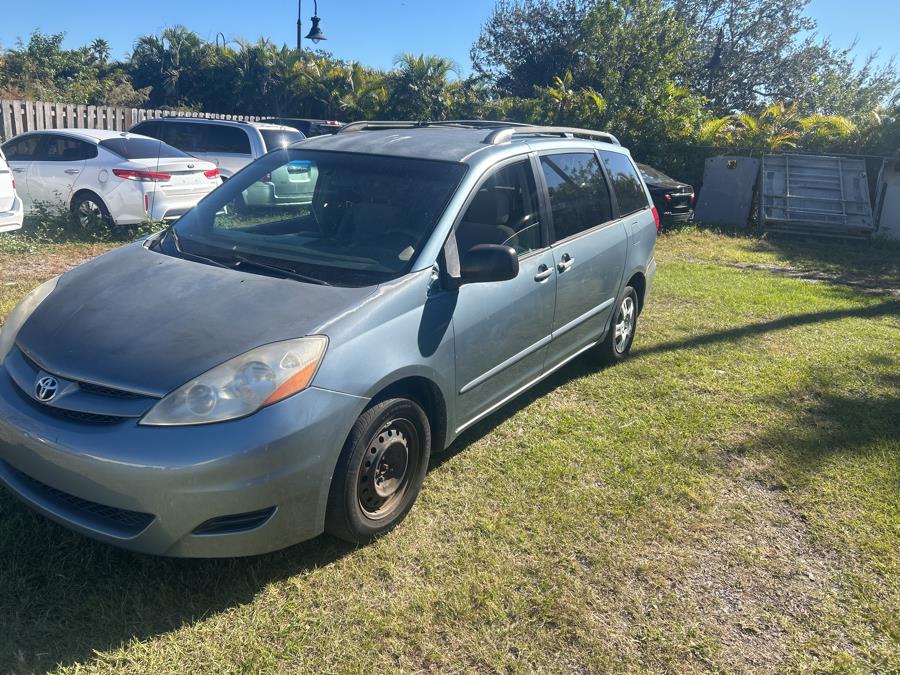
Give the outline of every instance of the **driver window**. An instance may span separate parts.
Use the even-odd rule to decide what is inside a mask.
[[[500,168],[482,184],[456,230],[458,251],[461,258],[473,247],[480,244],[503,244],[513,247],[520,256],[542,247],[537,194],[531,163],[528,159]]]

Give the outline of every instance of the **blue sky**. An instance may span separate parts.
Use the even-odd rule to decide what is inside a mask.
[[[181,23],[212,41],[219,31],[229,38],[242,37],[252,40],[265,35],[277,43],[295,43],[297,0],[180,0],[157,0],[139,3],[114,3],[85,0],[70,3],[57,0],[31,0],[16,5],[16,11],[5,13],[0,25],[0,47],[13,46],[17,37],[26,37],[33,30],[67,33],[66,46],[81,45],[100,35],[111,43],[115,57],[125,57],[137,36]],[[395,56],[401,52],[432,53],[453,57],[461,66],[464,74],[470,71],[469,50],[494,4],[493,0],[352,0],[348,1],[320,0],[318,9],[328,41],[321,44],[339,57],[385,68],[391,67]],[[812,0],[807,12],[819,22],[820,33],[832,35],[837,45],[847,45],[856,37],[860,55],[880,48],[882,60],[900,52],[900,0]],[[313,0],[302,1],[306,31],[313,11]]]

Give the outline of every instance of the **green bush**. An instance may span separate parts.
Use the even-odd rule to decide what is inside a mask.
[[[129,241],[162,229],[166,224],[148,219],[136,225],[119,225],[104,219],[96,219],[85,226],[68,211],[50,203],[36,203],[25,217],[22,229],[10,234],[0,236],[0,252],[9,253],[19,253],[32,251],[38,246],[51,243],[64,243],[79,242],[83,243]]]

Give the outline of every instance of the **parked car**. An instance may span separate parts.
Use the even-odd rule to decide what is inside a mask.
[[[324,532],[363,544],[401,522],[420,492],[431,452],[446,448],[460,433],[581,354],[612,365],[628,355],[654,276],[658,220],[650,196],[627,150],[603,132],[482,122],[451,125],[360,124],[265,156],[235,176],[164,232],[109,252],[36,288],[17,306],[0,331],[0,481],[33,508],[64,525],[102,541],[142,552],[180,556],[238,556],[273,551]],[[235,216],[227,206],[261,179],[292,162],[305,162],[318,171],[312,204]]]
[[[663,225],[691,221],[694,215],[695,194],[692,186],[675,180],[656,169],[645,164],[637,164],[637,165],[648,188]]]
[[[0,148],[0,232],[5,232],[22,228],[23,222],[23,204],[16,192],[16,183],[3,151]]]
[[[17,180],[17,190],[27,211],[41,205],[69,209],[85,226],[95,219],[107,219],[114,224],[136,224],[148,218],[159,221],[175,219],[188,211],[221,183],[216,165],[197,160],[174,148],[151,138],[122,132],[87,129],[72,129],[23,133],[1,146]]]
[[[286,118],[280,117],[260,120],[260,122],[265,123],[283,125],[291,127],[301,132],[307,137],[313,137],[323,135],[332,135],[338,132],[345,124],[334,120],[295,118]]]
[[[275,149],[284,148],[304,139],[304,135],[295,129],[282,125],[180,117],[164,117],[142,122],[132,127],[131,131],[161,140],[195,157],[212,162],[219,168],[222,177],[226,180],[256,159]]]

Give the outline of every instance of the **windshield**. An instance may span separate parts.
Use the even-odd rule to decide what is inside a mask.
[[[295,130],[259,129],[265,144],[268,151],[285,148],[297,142],[303,140],[307,137],[299,131]]]
[[[662,180],[663,181],[668,181],[672,180],[670,177],[655,169],[647,165],[641,164],[637,164],[638,167],[645,180],[654,181]]]
[[[125,159],[185,158],[190,156],[185,153],[160,141],[148,138],[123,138],[102,140],[99,145],[104,148]]]
[[[466,170],[465,164],[323,151],[287,150],[268,154],[228,180],[174,226],[182,251],[232,265],[239,256],[285,269],[332,284],[361,286],[381,283],[405,274],[429,237]]]

